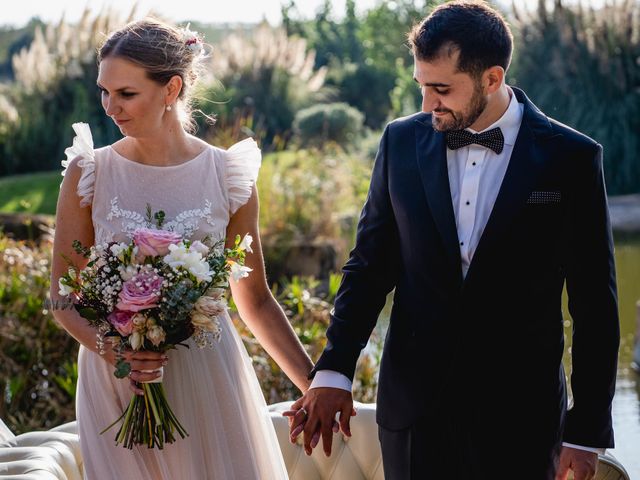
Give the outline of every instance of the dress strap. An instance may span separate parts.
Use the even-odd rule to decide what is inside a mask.
[[[80,198],[80,207],[90,206],[92,202],[94,189],[95,177],[95,157],[93,140],[89,125],[86,123],[74,123],[72,126],[76,134],[73,140],[73,145],[65,150],[67,160],[62,160],[61,164],[64,168],[61,175],[64,176],[69,165],[72,160],[79,158],[78,165],[81,169],[82,173],[78,183],[77,193]]]
[[[257,179],[262,157],[261,152],[254,139],[248,138],[231,146],[226,152],[226,183],[228,191],[229,205],[230,214],[232,215],[242,206],[247,203],[251,195],[253,186]]]

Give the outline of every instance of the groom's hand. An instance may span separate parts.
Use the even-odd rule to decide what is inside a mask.
[[[293,418],[290,425],[291,440],[295,441],[300,432],[304,432],[304,445],[305,451],[309,456],[322,435],[324,455],[329,456],[331,452],[333,433],[337,433],[338,429],[337,424],[334,428],[336,412],[340,412],[339,427],[346,436],[351,436],[350,425],[350,417],[355,414],[351,392],[339,388],[320,387],[310,389],[298,400],[292,405],[289,416]]]
[[[574,474],[574,480],[594,480],[598,463],[598,454],[583,450],[571,448],[566,446],[561,449],[559,465],[558,471],[556,476],[556,480],[566,480],[571,469]]]

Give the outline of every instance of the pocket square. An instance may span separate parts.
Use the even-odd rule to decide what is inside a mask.
[[[561,199],[561,193],[556,191],[533,191],[527,200],[526,204],[549,204],[560,203]]]

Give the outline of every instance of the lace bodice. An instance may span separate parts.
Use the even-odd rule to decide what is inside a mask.
[[[261,154],[254,139],[246,139],[226,150],[210,147],[191,160],[176,166],[154,166],[137,163],[120,155],[110,146],[94,149],[89,127],[85,124],[73,124],[77,134],[72,146],[66,150],[67,160],[61,163],[65,168],[73,158],[80,157],[79,166],[83,169],[77,190],[81,206],[91,206],[96,243],[115,241],[127,241],[138,227],[154,227],[149,221],[149,209],[154,213],[161,210],[166,214],[162,228],[176,232],[188,238],[200,240],[209,235],[214,241],[224,238],[230,216],[248,201],[261,164]]]

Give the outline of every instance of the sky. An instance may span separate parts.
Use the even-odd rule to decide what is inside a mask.
[[[271,25],[280,24],[280,13],[281,5],[285,0],[139,0],[137,12],[142,15],[152,10],[176,22],[195,19],[207,23],[232,22],[256,23],[266,18]],[[78,19],[86,5],[96,12],[108,5],[128,15],[135,1],[125,0],[2,0],[0,11],[0,25],[23,26],[31,17],[38,16],[45,21],[59,21],[64,11],[67,20],[72,22]],[[295,0],[296,6],[301,16],[311,18],[324,0]],[[356,0],[356,7],[359,12],[368,9],[384,0]],[[345,0],[331,0],[333,4],[333,11],[339,16],[344,13]],[[514,0],[519,6],[535,4],[534,0]],[[602,4],[604,0],[583,0],[583,4]],[[416,0],[417,4],[423,5],[425,0]],[[511,4],[510,0],[502,0],[502,3]],[[566,4],[578,0],[565,0]]]
[[[141,15],[152,10],[177,22],[194,19],[207,23],[228,22],[237,22],[256,23],[265,18],[274,25],[279,23],[282,0],[166,0],[160,1],[138,0],[138,11]],[[4,0],[0,13],[0,24],[19,26],[24,24],[32,17],[36,15],[46,21],[57,21],[65,11],[67,20],[73,21],[77,19],[87,5],[96,12],[107,5],[122,12],[129,13],[134,2],[125,0],[37,0]],[[296,7],[303,17],[312,17],[324,0],[296,0]],[[356,0],[358,12],[367,9],[376,4],[378,0]],[[332,0],[335,12],[339,15],[344,12],[344,0]]]

